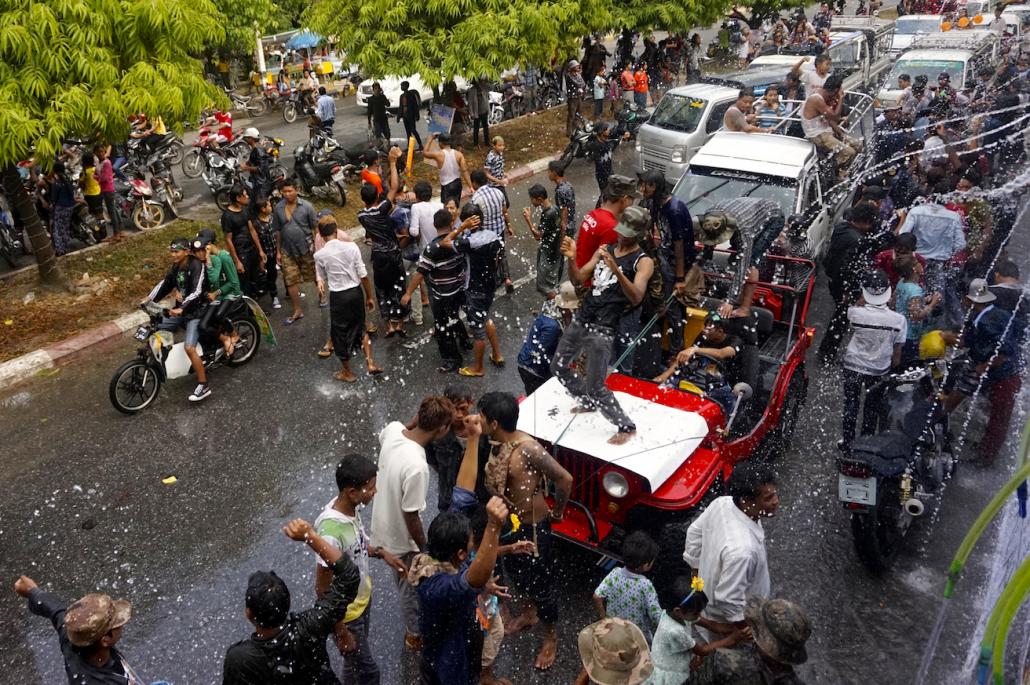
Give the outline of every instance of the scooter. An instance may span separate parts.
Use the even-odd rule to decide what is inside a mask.
[[[300,114],[305,112],[310,108],[306,101],[306,97],[304,93],[299,90],[292,91],[284,103],[282,112],[283,118],[286,123],[294,123]]]
[[[225,90],[226,94],[232,103],[234,111],[245,112],[252,116],[261,116],[265,111],[267,106],[266,101],[263,95],[253,96],[246,96],[232,90]]]
[[[635,103],[631,103],[620,112],[617,117],[617,121],[621,124],[623,129],[630,134],[631,139],[635,139],[640,129],[652,116],[646,109],[640,108]]]
[[[939,398],[946,361],[937,359],[891,374],[881,382],[886,385],[886,422],[876,434],[856,437],[849,450],[838,458],[838,497],[851,516],[851,528],[858,557],[869,570],[880,574],[890,569],[901,547],[902,539],[915,519],[923,515],[930,500],[939,497],[942,484],[953,474],[956,462],[950,444],[947,415]]]
[[[575,158],[582,158],[586,156],[590,141],[594,138],[595,132],[593,124],[586,120],[577,112],[575,115],[576,127],[570,137],[570,141],[561,155],[559,160],[566,168]]]
[[[109,399],[116,410],[129,415],[141,412],[154,402],[163,382],[185,376],[192,372],[192,366],[184,348],[184,342],[175,343],[172,332],[157,330],[162,318],[167,315],[167,310],[151,301],[140,306],[149,316],[149,322],[138,327],[133,338],[140,343],[136,358],[124,364],[116,370],[109,384]],[[225,318],[239,337],[232,356],[226,357],[224,348],[213,331],[203,331],[197,349],[206,368],[213,368],[223,363],[231,367],[243,366],[255,356],[263,335],[274,345],[274,338],[270,324],[260,307],[251,298],[243,296],[233,301]]]
[[[342,206],[346,206],[346,192],[345,183],[348,175],[344,172],[344,164],[335,157],[338,147],[329,153],[319,153],[319,149],[315,145],[315,138],[311,142],[296,148],[294,160],[294,176],[300,183],[305,192],[319,195]]]

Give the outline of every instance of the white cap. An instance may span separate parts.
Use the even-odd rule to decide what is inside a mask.
[[[254,127],[247,127],[243,132],[242,137],[246,138],[250,138],[259,139],[260,135],[259,131]]]

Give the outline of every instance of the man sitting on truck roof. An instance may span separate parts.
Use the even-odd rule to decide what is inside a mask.
[[[860,141],[846,134],[839,125],[847,121],[840,113],[842,101],[842,79],[840,75],[834,74],[829,77],[821,88],[807,97],[802,108],[801,124],[806,138],[822,150],[836,157],[838,175],[844,178],[848,166],[858,153],[862,146]]]

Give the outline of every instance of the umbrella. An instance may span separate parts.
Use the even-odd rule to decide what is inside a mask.
[[[306,28],[295,35],[286,43],[286,47],[292,50],[313,48],[323,41],[322,37]]]

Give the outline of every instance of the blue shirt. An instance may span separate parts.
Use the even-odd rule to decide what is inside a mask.
[[[929,261],[947,261],[967,246],[962,224],[962,218],[959,213],[931,203],[926,203],[915,207],[910,210],[899,232],[915,234],[917,241],[917,252]]]
[[[545,379],[551,377],[550,364],[562,334],[562,329],[557,320],[541,312],[535,319],[526,337],[517,359],[517,365],[523,368],[537,376]]]
[[[482,634],[476,615],[476,599],[479,591],[468,584],[466,577],[471,560],[468,560],[456,574],[439,573],[421,581],[416,589],[420,600],[419,624],[423,639],[422,664],[434,672],[439,682],[449,685],[473,685],[478,682],[479,668],[474,662],[481,658],[481,651],[472,647],[482,642]]]
[[[336,116],[336,110],[335,103],[332,97],[327,94],[319,96],[316,102],[317,115],[322,122],[330,121],[334,121]]]
[[[917,283],[912,283],[904,281],[899,281],[896,288],[895,311],[905,317],[908,323],[907,332],[907,341],[919,340],[924,333],[925,323],[922,321],[914,321],[911,317],[909,311],[909,302],[914,298],[922,298],[924,295],[924,289]]]
[[[1018,341],[1022,340],[1025,323],[1018,317],[1009,324],[1012,314],[993,305],[989,305],[975,317],[967,329],[964,341],[970,359],[977,364],[987,362],[996,354],[1005,356],[1006,360],[1002,363],[989,369],[986,378],[993,381],[1008,379],[1017,373],[1020,360],[1020,352]]]

